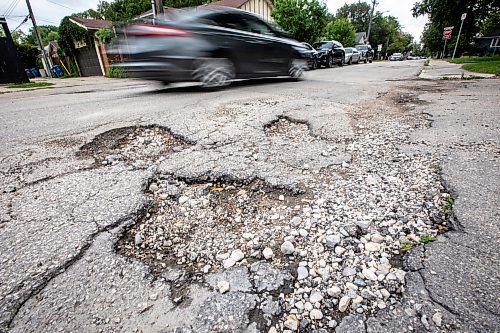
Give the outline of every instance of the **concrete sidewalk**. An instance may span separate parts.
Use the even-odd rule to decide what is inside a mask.
[[[450,63],[446,61],[440,60],[430,60],[429,66],[425,66],[419,76],[420,79],[437,80],[455,79],[488,78],[492,78],[496,76],[494,74],[490,74],[471,72],[463,69],[461,64],[456,64]]]

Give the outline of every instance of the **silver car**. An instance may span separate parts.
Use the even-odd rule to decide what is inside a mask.
[[[359,51],[355,48],[354,47],[344,48],[345,54],[345,59],[344,61],[345,63],[350,65],[354,63],[359,63],[361,55]]]

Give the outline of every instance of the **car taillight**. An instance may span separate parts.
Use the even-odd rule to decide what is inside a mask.
[[[192,33],[188,31],[183,30],[176,28],[165,26],[161,26],[145,24],[135,24],[127,27],[127,33],[129,36],[146,37],[187,37],[192,35]]]

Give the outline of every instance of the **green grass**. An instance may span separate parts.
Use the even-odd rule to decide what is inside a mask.
[[[474,72],[485,73],[489,74],[500,75],[500,60],[498,61],[491,61],[476,63],[470,63],[463,65],[463,69]]]
[[[414,246],[414,244],[412,242],[408,241],[402,243],[400,249],[403,254],[411,250]]]
[[[489,62],[494,61],[492,62],[500,61],[500,56],[497,56],[493,57],[481,57],[463,58],[451,59],[447,59],[448,62],[457,64],[476,63],[480,63]]]
[[[423,244],[427,244],[436,240],[436,237],[434,236],[428,235],[424,235],[422,236],[421,236],[419,241]]]
[[[55,84],[48,82],[31,82],[27,83],[21,83],[13,84],[6,87],[8,88],[32,88],[45,87],[52,86]]]

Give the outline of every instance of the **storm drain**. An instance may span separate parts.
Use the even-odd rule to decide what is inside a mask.
[[[164,158],[164,155],[173,152],[181,150],[192,144],[183,138],[172,133],[169,129],[158,126],[133,126],[110,130],[98,135],[90,142],[82,146],[78,156],[87,157],[91,157],[95,159],[95,166],[101,166],[112,165],[123,162],[128,164],[132,164],[137,167],[145,167]]]
[[[144,261],[156,268],[177,267],[191,271],[205,273],[231,267],[235,265],[273,257],[278,264],[281,260],[280,246],[283,238],[287,236],[289,222],[301,207],[300,202],[306,196],[284,189],[278,189],[259,179],[248,181],[237,181],[220,178],[209,180],[204,179],[187,181],[174,178],[160,178],[150,184],[148,195],[153,200],[153,205],[142,221],[132,226],[118,245],[118,249],[122,254]]]

